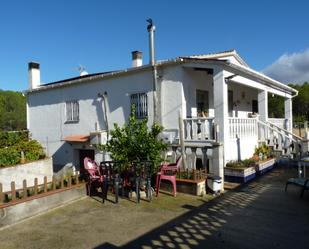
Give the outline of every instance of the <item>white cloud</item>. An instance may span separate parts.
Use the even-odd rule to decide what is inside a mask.
[[[305,81],[309,82],[309,48],[302,52],[294,53],[290,54],[286,53],[279,57],[274,63],[263,70],[263,73],[270,77],[282,82],[287,83],[301,84],[305,82]]]

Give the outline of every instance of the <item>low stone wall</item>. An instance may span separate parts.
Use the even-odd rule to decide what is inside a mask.
[[[53,163],[52,158],[44,159],[24,164],[21,164],[11,167],[0,168],[0,183],[2,183],[3,188],[3,192],[11,191],[11,182],[14,181],[16,189],[20,189],[23,188],[23,180],[26,180],[28,185],[34,185],[34,179],[37,178],[38,180],[38,184],[43,184],[44,176],[47,176],[47,181],[51,181],[53,174]]]
[[[72,201],[79,199],[86,196],[85,193],[85,186],[82,184],[81,186],[73,187],[70,189],[66,189],[62,191],[55,193],[50,193],[45,196],[36,198],[32,200],[27,201],[13,205],[7,206],[9,207],[0,208],[0,228],[3,227],[14,224],[20,221],[47,211],[51,209]]]

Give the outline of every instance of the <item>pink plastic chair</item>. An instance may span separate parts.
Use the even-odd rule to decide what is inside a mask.
[[[87,195],[91,196],[93,190],[96,190],[101,187],[103,195],[104,196],[104,176],[100,174],[100,171],[98,166],[95,161],[87,157],[85,158],[84,159],[84,167],[88,174],[88,181],[86,185]],[[104,197],[103,198],[103,203],[104,201]]]
[[[177,159],[176,163],[166,164],[166,163],[161,165],[160,170],[161,171],[157,173],[156,184],[156,196],[158,196],[161,182],[161,180],[167,180],[171,182],[173,186],[173,191],[175,198],[176,196],[176,175],[179,168],[182,162],[182,158],[181,156]]]

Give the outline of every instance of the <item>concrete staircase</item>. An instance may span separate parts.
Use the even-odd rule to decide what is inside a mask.
[[[272,123],[268,122],[264,122],[259,120],[258,122],[259,132],[259,139],[260,143],[264,143],[271,148],[275,156],[278,158],[282,156],[288,157],[292,159],[298,159],[305,155],[308,152],[304,150],[304,144],[309,142],[304,139]]]

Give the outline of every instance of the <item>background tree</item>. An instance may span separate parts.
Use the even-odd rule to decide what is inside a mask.
[[[26,129],[26,98],[19,92],[10,91],[6,91],[0,90],[0,130],[4,131],[21,130]]]
[[[293,108],[294,120],[303,122],[305,120],[309,120],[309,86],[308,82],[306,82],[302,85],[297,85],[289,84],[289,86],[299,91],[298,96],[297,95],[294,99],[293,97]]]
[[[268,96],[268,116],[271,118],[284,118],[284,98],[280,96],[276,95],[273,95],[269,93]]]

